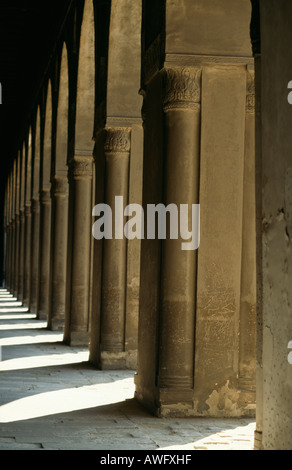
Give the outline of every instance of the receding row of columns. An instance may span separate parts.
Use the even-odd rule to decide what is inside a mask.
[[[254,164],[254,83],[249,31],[250,10],[248,0],[240,8],[232,3],[222,31],[220,16],[227,6],[218,1],[219,15],[201,1],[182,1],[186,14],[182,20],[180,6],[175,2],[165,1],[165,11],[150,1],[141,3],[136,0],[112,0],[109,21],[107,58],[100,50],[95,37],[100,3],[85,0],[78,44],[78,68],[72,70],[74,52],[64,42],[43,92],[44,99],[37,104],[26,138],[20,149],[7,183],[6,198],[6,286],[54,330],[64,330],[64,342],[71,345],[89,345],[89,360],[101,369],[136,368],[136,398],[159,416],[252,416],[255,410],[255,300],[254,255],[255,239]],[[201,244],[199,250],[182,251],[182,239],[128,240],[124,236],[106,240],[95,240],[92,235],[93,207],[101,201],[114,209],[116,196],[122,196],[124,207],[130,203],[143,204],[146,213],[146,204],[201,204]],[[100,83],[105,60],[107,72],[106,86],[96,92],[96,82]],[[231,30],[234,40],[226,44],[226,34]],[[142,74],[141,69],[141,22],[142,26]],[[151,18],[157,14],[154,28]],[[206,40],[205,28],[211,33]]]
[[[90,345],[90,361],[103,368],[135,368],[137,357],[138,299],[139,293],[139,263],[140,243],[136,240],[129,248],[126,240],[113,240],[97,243],[92,236],[92,212],[97,191],[111,206],[116,195],[124,196],[124,202],[141,202],[142,146],[142,131],[140,111],[141,100],[138,94],[133,98],[133,90],[139,90],[140,59],[138,39],[141,31],[141,4],[126,0],[121,4],[112,1],[109,20],[111,27],[109,37],[108,78],[115,88],[116,77],[121,72],[125,78],[122,86],[130,98],[124,111],[124,96],[116,97],[116,89],[102,96],[99,104],[96,97],[96,30],[96,14],[105,14],[106,9],[99,12],[98,3],[86,0],[81,13],[76,6],[76,14],[81,15],[80,30],[77,72],[72,71],[71,52],[65,41],[59,48],[52,74],[44,86],[25,140],[16,159],[7,183],[5,222],[7,246],[6,253],[6,285],[40,320],[46,320],[50,330],[64,332],[64,341],[71,345]],[[125,15],[131,12],[132,38],[128,40],[126,24],[121,23],[121,7]],[[107,108],[108,112],[96,126],[96,102],[100,108]],[[72,102],[69,90],[76,74],[76,100]],[[132,74],[127,77],[127,67],[133,61]],[[74,125],[70,119],[70,111],[75,107]],[[100,290],[100,300],[97,306],[94,299]],[[115,50],[119,38],[119,51]],[[129,58],[129,43],[132,49]]]

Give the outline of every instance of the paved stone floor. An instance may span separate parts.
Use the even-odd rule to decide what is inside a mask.
[[[51,332],[46,329],[46,323],[35,319],[35,315],[31,314],[3,288],[0,292],[0,373],[0,450],[148,450],[253,450],[255,422],[250,420],[178,419],[158,419],[148,414],[133,398],[134,392],[133,371],[99,371],[88,365],[88,348],[71,348],[62,344],[62,334]]]

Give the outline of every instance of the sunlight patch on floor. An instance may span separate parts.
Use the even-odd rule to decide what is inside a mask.
[[[21,398],[1,406],[0,411],[0,423],[6,423],[17,422],[46,416],[53,415],[109,405],[133,398],[134,390],[133,378],[127,378],[116,382],[114,388],[112,382],[104,384],[102,383],[80,387],[68,388],[56,391],[35,394]]]

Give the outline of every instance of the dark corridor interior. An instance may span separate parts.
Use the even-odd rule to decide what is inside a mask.
[[[0,281],[2,285],[4,276],[3,249],[4,236],[3,231],[3,208],[6,176],[18,149],[19,141],[25,133],[26,127],[37,90],[37,85],[40,81],[49,61],[49,57],[67,12],[71,0],[0,0],[0,82],[2,86],[2,103],[0,107],[0,151],[1,165],[0,198],[0,218],[1,222],[0,241],[1,252],[0,263]]]

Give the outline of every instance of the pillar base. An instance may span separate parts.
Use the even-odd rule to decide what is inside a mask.
[[[69,333],[71,334],[63,341],[67,344],[72,347],[88,347],[89,345],[90,340],[90,336],[89,332],[79,331],[74,331]]]
[[[37,319],[43,321],[47,321],[48,315],[47,311],[43,311],[39,309],[37,315]]]
[[[203,403],[196,390],[184,387],[180,387],[159,388],[155,386],[152,387],[140,378],[138,372],[134,378],[136,388],[135,395],[135,399],[151,413],[156,416],[162,418],[185,418],[189,417],[196,418],[210,418],[214,419],[219,418],[223,419],[236,418],[242,418],[251,419],[255,418],[255,405],[253,401],[254,396],[233,388],[229,392],[226,386],[207,394]]]
[[[179,390],[171,389],[164,389],[156,390],[155,394],[153,395],[150,390],[138,390],[136,387],[135,399],[150,412],[155,416],[162,418],[178,418],[195,417],[193,397],[194,391],[191,389],[183,389]],[[138,373],[135,376],[135,384],[138,380]]]
[[[131,351],[121,352],[111,352],[105,351],[101,352],[100,362],[100,366],[101,370],[135,370],[137,366],[137,353],[136,349]]]
[[[51,320],[48,327],[51,331],[63,331],[64,327],[64,319],[60,319],[56,318],[55,319],[51,319]]]

